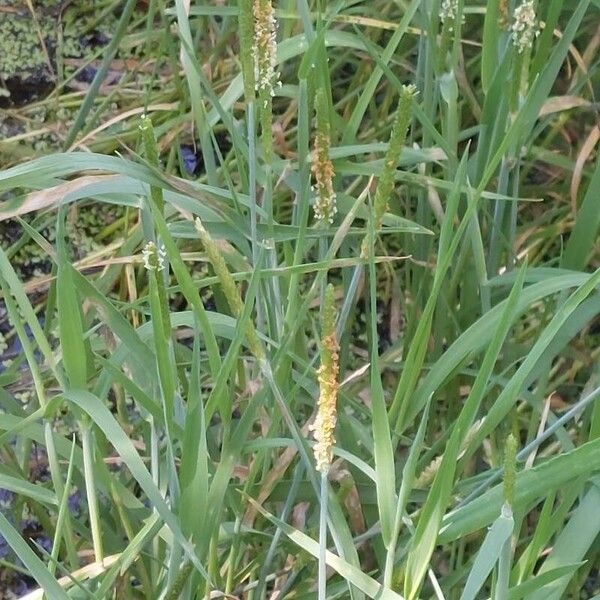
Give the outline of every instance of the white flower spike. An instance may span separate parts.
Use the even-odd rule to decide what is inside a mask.
[[[525,0],[514,10],[514,17],[511,29],[512,41],[519,54],[523,53],[527,48],[531,48],[534,40],[540,33],[540,24],[537,22],[534,4],[534,0]]]
[[[162,271],[165,267],[165,263],[166,251],[164,246],[157,247],[155,243],[150,240],[144,247],[142,251],[142,257],[145,268],[150,271]]]

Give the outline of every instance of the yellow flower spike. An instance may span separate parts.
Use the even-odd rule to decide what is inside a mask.
[[[332,452],[335,441],[334,432],[337,419],[337,398],[339,386],[338,380],[339,370],[339,348],[336,336],[335,327],[336,312],[333,286],[330,283],[326,289],[322,323],[321,365],[318,371],[318,378],[320,390],[317,415],[311,428],[316,442],[313,449],[317,470],[324,474],[328,473],[332,460]]]

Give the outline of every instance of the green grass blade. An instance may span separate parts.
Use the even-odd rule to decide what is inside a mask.
[[[561,267],[576,270],[583,270],[587,263],[590,252],[597,241],[600,228],[600,212],[597,205],[597,191],[600,187],[600,161],[598,161],[592,178],[577,214],[574,226],[567,242],[561,262]]]
[[[538,575],[525,582],[514,587],[509,590],[509,600],[518,600],[521,598],[529,598],[531,594],[540,592],[547,586],[551,584],[558,579],[572,574],[585,563],[574,563],[552,569]]]
[[[87,361],[90,352],[84,332],[81,310],[81,304],[76,295],[76,289],[71,278],[71,271],[68,267],[69,263],[65,237],[65,228],[66,210],[60,209],[58,217],[57,235],[58,257],[57,290],[57,304],[59,331],[62,344],[62,359],[66,374],[71,388],[85,388],[87,381]]]
[[[551,551],[538,572],[539,575],[550,572],[562,567],[569,567],[574,561],[583,560],[588,550],[594,555],[593,545],[600,531],[600,515],[598,509],[600,505],[600,488],[596,480],[587,492],[571,515],[569,521],[556,538]],[[548,585],[530,596],[531,600],[558,600],[565,597],[567,585],[575,572],[571,572]]]
[[[45,564],[40,560],[7,519],[1,511],[0,514],[0,533],[15,552],[27,569],[30,576],[34,578],[45,592],[53,600],[68,600],[68,596],[48,570]]]
[[[52,492],[43,487],[31,483],[25,480],[10,476],[10,475],[0,472],[0,488],[12,491],[17,494],[25,496],[41,503],[52,505],[58,505],[58,501],[56,495]]]
[[[182,532],[176,516],[171,510],[163,498],[161,493],[152,480],[151,476],[129,438],[121,428],[106,406],[95,395],[82,391],[70,391],[64,394],[65,399],[70,401],[87,413],[95,424],[103,431],[107,438],[117,451],[142,489],[165,523],[173,533],[176,539],[198,571],[208,580],[208,575],[194,548],[186,539]]]
[[[511,514],[508,516],[503,514],[494,521],[487,534],[471,568],[462,594],[459,600],[475,600],[478,594],[499,558],[506,541],[509,540],[513,531],[514,521]]]
[[[326,557],[328,566],[334,569],[346,579],[371,598],[375,598],[379,600],[402,600],[402,596],[391,590],[383,587],[375,580],[344,560],[332,553],[328,551]],[[285,523],[266,511],[263,507],[259,505],[251,499],[248,500],[267,518],[286,534],[289,538],[303,550],[315,558],[319,557],[319,544],[314,540],[302,532]]]
[[[481,82],[484,93],[488,93],[493,76],[497,66],[498,58],[498,46],[500,30],[499,27],[499,0],[491,0],[486,7],[483,31],[483,39],[481,59]]]
[[[482,425],[474,436],[470,448],[477,447],[481,442],[498,424],[506,415],[514,403],[530,371],[541,357],[556,334],[575,310],[596,287],[600,282],[600,268],[586,282],[580,286],[556,312],[548,325],[543,331],[519,368],[502,392],[487,414]]]
[[[390,548],[395,519],[395,508],[397,501],[395,490],[396,477],[391,434],[379,365],[377,322],[376,282],[375,265],[373,260],[374,250],[373,245],[376,234],[372,218],[369,223],[369,279],[370,301],[370,335],[371,341],[370,356],[371,360],[370,369],[370,374],[373,416],[372,421],[377,497],[380,521],[382,530],[382,539],[385,547]]]
[[[514,512],[527,509],[530,505],[549,493],[582,476],[588,476],[600,469],[600,439],[588,442],[570,452],[564,453],[528,470],[520,471],[517,476],[515,493]],[[500,484],[468,504],[449,513],[444,517],[442,530],[438,542],[443,543],[463,537],[490,524],[501,509],[503,498],[502,486]]]

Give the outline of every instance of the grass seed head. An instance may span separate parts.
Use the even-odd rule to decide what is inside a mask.
[[[339,370],[339,348],[335,331],[336,312],[333,286],[330,284],[326,289],[322,320],[321,365],[317,372],[320,390],[318,402],[317,415],[311,428],[316,442],[313,449],[317,470],[322,473],[327,473],[331,465],[333,448],[335,441],[334,433],[337,420],[337,398],[339,386],[338,380]]]
[[[514,501],[514,495],[516,476],[516,459],[518,444],[517,440],[513,434],[511,433],[506,440],[504,462],[504,500],[507,505],[512,506]]]
[[[393,191],[395,178],[395,172],[403,149],[405,144],[411,117],[411,107],[413,99],[417,93],[416,85],[403,85],[401,92],[395,118],[390,137],[389,146],[385,156],[384,163],[375,194],[373,205],[374,228],[375,232],[380,230],[383,217],[388,210],[389,199]],[[362,245],[361,256],[364,258],[368,256],[368,242],[366,237]]]
[[[242,315],[244,306],[241,295],[237,286],[218,247],[198,217],[195,221],[195,226],[210,262],[218,279],[225,297],[233,316],[237,319]],[[264,358],[264,350],[256,331],[252,322],[248,321],[245,330],[246,338],[250,351],[258,361]]]
[[[315,218],[320,222],[331,224],[337,211],[336,200],[336,194],[333,187],[333,179],[335,175],[334,168],[329,156],[330,150],[330,128],[328,114],[327,102],[324,91],[320,89],[317,93],[315,106],[317,130],[315,136],[312,160],[312,170],[315,181],[316,200],[314,206]]]
[[[512,41],[519,54],[532,47],[534,39],[540,34],[540,26],[536,18],[534,0],[525,0],[514,10],[514,15],[513,22],[511,26],[511,33]]]
[[[386,154],[383,170],[380,177],[374,199],[375,225],[376,230],[380,229],[383,216],[387,211],[389,199],[393,190],[395,172],[403,149],[405,144],[411,117],[411,107],[413,99],[417,92],[415,85],[406,85],[402,87],[395,119],[390,138],[388,150]]]
[[[258,92],[270,96],[274,96],[274,86],[279,84],[279,76],[277,70],[277,58],[276,23],[273,6],[271,0],[254,0],[254,41],[252,50],[255,68],[255,87]]]
[[[498,8],[499,14],[499,25],[504,29],[506,29],[508,25],[509,19],[508,14],[509,16],[508,5],[508,0],[499,0],[499,4]]]
[[[254,40],[254,25],[253,0],[238,0],[239,14],[240,59],[244,83],[244,93],[247,102],[253,101],[255,89],[256,84],[255,79],[255,70],[253,54]]]
[[[162,271],[165,267],[165,262],[166,252],[164,246],[157,246],[153,241],[149,241],[144,247],[142,251],[142,256],[144,267],[150,271]]]
[[[196,218],[195,225],[209,260],[221,285],[224,294],[230,309],[235,318],[239,318],[243,310],[243,304],[236,284],[228,269],[225,261],[219,249],[199,218]]]
[[[451,21],[455,21],[458,11],[458,0],[442,0],[440,6],[440,10],[439,15],[442,22]]]

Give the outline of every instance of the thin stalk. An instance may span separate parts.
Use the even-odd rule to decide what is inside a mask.
[[[242,522],[242,518],[238,516],[235,521],[233,533],[233,539],[228,558],[228,568],[225,586],[225,594],[231,594],[233,590],[235,567],[237,563],[237,558],[241,542],[241,538],[240,534]]]
[[[510,535],[504,544],[499,557],[497,572],[496,584],[494,596],[494,600],[508,600],[509,596],[509,585],[512,557],[512,546],[511,537]],[[512,511],[509,505],[505,503],[502,508],[502,514],[510,519],[512,516]]]
[[[517,229],[517,221],[519,206],[519,202],[512,202],[510,206],[510,210],[508,228],[508,248],[509,254],[507,264],[507,270],[512,270],[516,262],[516,244],[515,244]],[[520,166],[520,158],[513,172],[513,195],[518,194],[519,192],[519,182],[521,173]]]
[[[354,267],[350,283],[344,297],[344,301],[340,310],[336,331],[339,340],[341,338],[345,328],[348,317],[352,308],[357,291],[364,269],[363,265],[359,264]]]
[[[504,487],[503,491],[505,500],[501,509],[501,516],[509,521],[512,525],[511,535],[508,536],[504,543],[500,553],[498,567],[496,573],[496,583],[495,587],[494,600],[508,600],[512,553],[512,531],[514,531],[514,524],[512,507],[514,502],[514,494],[517,472],[516,453],[517,455],[518,441],[511,432],[506,440],[504,454]]]
[[[429,410],[430,404],[428,403],[424,411],[419,428],[411,446],[410,453],[403,469],[401,486],[399,491],[393,528],[391,538],[387,550],[384,574],[384,587],[392,588],[393,570],[395,561],[397,544],[402,525],[402,521],[413,485],[418,461],[426,431],[429,418]]]
[[[491,277],[497,275],[500,263],[501,247],[506,242],[502,238],[502,234],[505,210],[505,201],[501,200],[495,200],[494,212],[489,242],[488,259],[488,276]],[[508,186],[509,169],[507,157],[503,157],[498,177],[497,193],[505,194]]]
[[[218,556],[217,552],[218,542],[218,528],[211,539],[209,548],[208,567],[209,578],[206,582],[205,595],[207,599],[211,597],[212,588],[214,583],[218,582],[219,574]]]
[[[250,224],[252,247],[252,262],[255,267],[257,264],[258,250],[257,216],[256,181],[256,156],[255,133],[255,103],[253,101],[247,104],[247,130],[249,155],[248,178],[248,192],[250,200]]]
[[[73,438],[66,480],[61,498],[52,547],[51,555],[51,559],[48,566],[48,570],[54,575],[59,555],[62,532],[68,512],[68,507],[69,487],[71,484],[74,465],[74,455],[76,444]]]
[[[294,250],[293,262],[294,266],[302,264],[304,255],[306,251],[305,240],[309,211],[310,172],[309,159],[309,149],[308,130],[309,132],[307,85],[306,79],[301,79],[299,85],[298,114],[298,131],[297,146],[299,170],[299,190],[296,197],[293,224],[298,226],[298,235]],[[301,297],[298,292],[301,273],[293,272],[290,278],[289,285],[287,310],[284,321],[287,329],[297,319],[298,307]]]
[[[328,488],[327,473],[322,471],[321,476],[320,499],[319,539],[319,554],[318,577],[318,600],[326,600],[327,568],[326,562],[327,540],[327,525],[328,503]]]
[[[477,212],[474,212],[471,217],[469,225],[469,233],[471,240],[471,244],[473,255],[475,271],[478,280],[482,310],[482,315],[491,310],[491,292],[489,286],[487,286],[487,275],[482,237],[478,219]]]
[[[96,562],[102,562],[104,558],[101,525],[101,518],[99,513],[97,493],[96,492],[96,480],[94,474],[94,448],[90,422],[86,419],[82,426],[82,446],[84,466],[84,476],[86,488],[86,492],[94,553]]]
[[[158,489],[160,489],[160,479],[159,474],[160,468],[158,447],[159,443],[154,418],[150,416],[150,467],[152,480]],[[155,536],[152,541],[152,551],[153,559],[151,562],[151,575],[152,581],[157,581],[158,577],[160,542],[159,536]],[[154,515],[159,515],[155,506],[153,510]]]
[[[269,162],[265,167],[265,184],[263,190],[263,206],[267,214],[267,220],[268,238],[264,241],[267,251],[267,263],[269,268],[277,268],[277,256],[274,239],[273,197],[272,168]],[[278,341],[282,330],[283,320],[282,308],[283,304],[279,283],[279,278],[269,278],[265,283],[268,288],[268,299],[271,305],[268,313],[271,320],[269,324],[270,330],[270,335],[273,340]]]

